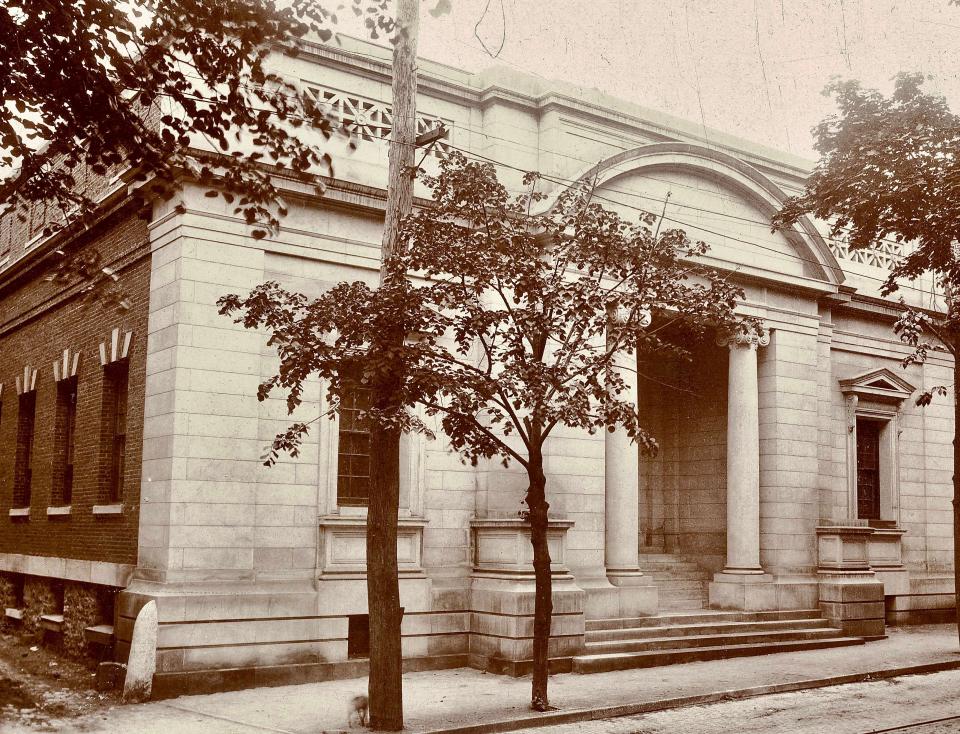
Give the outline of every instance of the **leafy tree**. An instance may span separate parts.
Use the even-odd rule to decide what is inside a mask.
[[[530,525],[536,578],[532,708],[547,709],[548,647],[552,604],[544,446],[557,425],[595,432],[621,427],[648,453],[656,452],[656,440],[642,427],[636,406],[624,397],[625,377],[617,367],[618,354],[635,352],[646,360],[689,355],[683,345],[711,330],[751,329],[756,325],[733,315],[740,289],[695,261],[708,247],[688,240],[681,230],[652,231],[652,215],[634,224],[592,202],[588,189],[574,188],[563,192],[546,214],[532,213],[545,196],[536,190],[537,176],[526,176],[527,192],[514,196],[498,181],[492,165],[469,162],[455,153],[436,176],[421,175],[432,194],[432,206],[417,211],[402,224],[396,252],[386,266],[390,274],[376,290],[360,282],[340,283],[313,301],[270,281],[246,295],[221,298],[221,310],[248,328],[265,328],[280,357],[280,371],[261,385],[261,400],[276,389],[284,391],[291,411],[300,404],[305,380],[317,375],[328,384],[327,397],[333,413],[357,379],[376,393],[383,379],[395,380],[393,406],[372,406],[362,417],[372,423],[434,436],[434,428],[412,409],[417,406],[438,423],[451,446],[466,460],[496,459],[519,464],[527,473],[526,518]],[[273,450],[295,452],[309,424],[297,423],[275,439]],[[398,327],[411,336],[399,345],[384,337]]]
[[[330,41],[341,5],[319,0],[77,0],[3,0],[0,9],[0,96],[6,102],[0,110],[0,204],[20,211],[34,201],[48,205],[47,234],[69,222],[94,218],[96,205],[83,185],[87,172],[102,176],[128,166],[146,186],[144,194],[169,196],[184,174],[212,187],[212,196],[221,195],[249,222],[262,224],[255,237],[276,226],[285,210],[269,174],[278,168],[317,185],[316,172],[331,172],[332,160],[324,145],[337,131],[350,132],[309,99],[307,94],[269,69],[268,55],[276,50],[295,56],[308,40]],[[373,36],[393,31],[393,21],[385,14],[389,0],[351,0],[349,8],[362,15]],[[89,276],[90,263],[70,263],[68,270]],[[298,133],[305,128],[316,131],[307,136]]]
[[[827,88],[834,96],[840,111],[821,122],[814,130],[820,161],[807,181],[804,193],[787,201],[774,220],[776,226],[786,226],[808,213],[832,222],[832,236],[846,235],[853,250],[867,248],[884,237],[909,245],[905,255],[894,265],[881,289],[885,296],[897,291],[902,281],[912,281],[926,274],[933,274],[945,292],[946,314],[907,308],[894,327],[902,340],[915,349],[902,364],[924,363],[931,349],[946,349],[954,358],[953,394],[955,411],[954,460],[954,566],[957,595],[958,631],[960,635],[960,464],[960,312],[960,119],[942,97],[924,92],[920,74],[901,74],[896,78],[893,93],[889,97],[851,81],[836,82]],[[947,396],[950,385],[937,385],[922,392],[915,401],[920,406],[928,405],[936,395]]]
[[[319,174],[334,174],[328,142],[335,134],[350,138],[351,128],[316,105],[305,91],[272,71],[270,53],[298,54],[310,41],[331,41],[338,11],[347,11],[362,17],[371,38],[387,35],[394,42],[403,31],[387,13],[391,0],[79,0],[68,3],[51,0],[0,0],[0,92],[6,102],[0,109],[0,215],[11,209],[23,220],[26,208],[41,202],[46,212],[45,235],[74,224],[89,225],[98,217],[97,203],[91,194],[90,179],[105,179],[128,168],[143,197],[170,197],[184,178],[208,186],[208,197],[222,196],[253,228],[252,235],[259,238],[278,226],[287,209],[270,176],[280,170],[324,191]],[[50,277],[59,282],[83,280],[89,295],[124,305],[122,285],[114,286],[115,275],[103,263],[97,248],[72,249],[68,243],[60,249]],[[371,665],[371,715],[385,707],[400,711],[400,690],[378,670],[401,670],[398,628],[395,646],[377,645]],[[450,12],[450,0],[428,0],[433,16]],[[389,576],[389,558],[381,570]]]

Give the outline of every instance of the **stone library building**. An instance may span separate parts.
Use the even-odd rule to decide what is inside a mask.
[[[418,126],[424,131],[441,122],[450,133],[430,151],[425,168],[453,150],[500,164],[501,179],[516,189],[523,171],[542,171],[550,181],[578,181],[589,171],[601,202],[633,219],[646,206],[711,246],[705,260],[734,279],[746,293],[737,310],[762,321],[761,335],[699,344],[692,360],[635,377],[629,389],[662,450],[649,460],[620,432],[592,435],[565,430],[551,438],[546,450],[554,587],[551,653],[557,669],[580,673],[785,650],[868,644],[892,626],[952,618],[952,398],[916,407],[919,392],[951,381],[952,359],[936,350],[923,365],[900,366],[909,350],[891,330],[900,306],[879,288],[903,247],[888,241],[856,252],[812,218],[772,233],[769,219],[787,197],[801,192],[812,162],[605,95],[498,67],[476,74],[422,60],[419,67]],[[127,169],[85,179],[100,208],[95,227],[44,236],[44,206],[0,222],[0,607],[7,624],[60,635],[67,649],[124,660],[138,610],[155,600],[159,619],[155,696],[363,675],[369,647],[365,569],[366,456],[364,430],[344,414],[311,430],[300,455],[263,467],[263,449],[289,421],[282,394],[258,402],[257,387],[279,364],[265,337],[218,314],[217,299],[271,280],[312,296],[343,280],[377,281],[385,205],[391,85],[389,49],[345,38],[339,47],[318,45],[294,58],[276,53],[276,69],[355,129],[357,150],[334,155],[335,174],[322,197],[292,178],[275,178],[290,206],[278,232],[259,240],[226,203],[185,178],[174,200],[144,200]],[[398,553],[406,669],[473,666],[509,676],[527,673],[532,655],[533,578],[528,527],[518,514],[527,478],[517,466],[464,464],[443,439],[403,438]],[[67,242],[97,253],[123,292],[122,308],[84,297],[83,284],[50,279],[50,256]],[[901,291],[909,304],[937,310],[933,283],[920,279]],[[323,384],[311,383],[302,409],[320,411]]]

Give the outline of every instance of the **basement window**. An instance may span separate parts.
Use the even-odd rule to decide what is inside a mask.
[[[370,647],[369,615],[364,614],[362,615],[350,615],[348,618],[348,647],[347,654],[348,658],[369,658]]]

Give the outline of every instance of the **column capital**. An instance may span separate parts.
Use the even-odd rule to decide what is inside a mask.
[[[717,336],[716,342],[718,346],[727,346],[731,348],[742,347],[756,348],[769,346],[770,340],[770,334],[769,329],[763,329],[758,332],[751,331],[747,332],[738,332],[730,334],[722,334]]]

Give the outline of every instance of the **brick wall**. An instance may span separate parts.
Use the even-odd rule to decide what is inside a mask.
[[[124,310],[97,302],[84,302],[76,287],[45,282],[42,266],[16,276],[0,274],[0,381],[3,385],[0,419],[0,552],[121,563],[136,563],[139,507],[147,305],[150,269],[146,223],[130,205],[118,209],[90,232],[82,247],[98,249],[105,263],[114,267],[131,308]],[[100,480],[103,455],[100,446],[104,371],[99,358],[99,343],[109,340],[113,328],[133,332],[129,355],[128,439],[121,514],[94,516],[92,506],[106,502]],[[53,364],[68,349],[79,354],[73,494],[70,515],[48,519],[47,507],[62,503],[54,487],[57,446],[56,435],[57,392]],[[29,518],[11,519],[18,418],[18,397],[15,382],[26,366],[36,369],[36,412],[32,459],[31,505]]]

